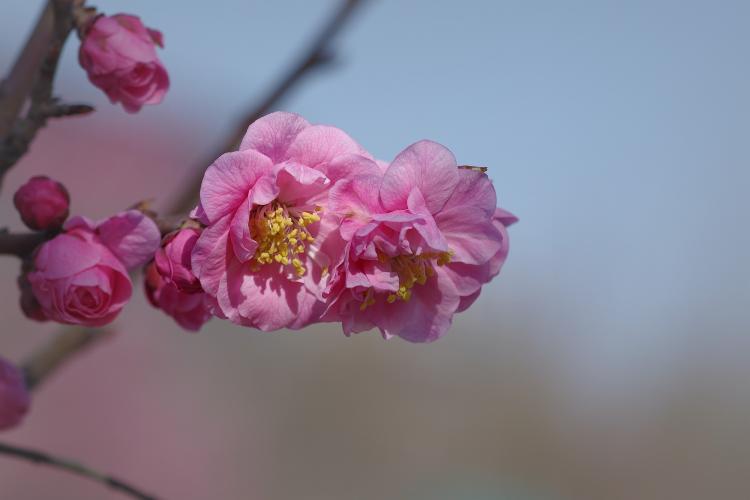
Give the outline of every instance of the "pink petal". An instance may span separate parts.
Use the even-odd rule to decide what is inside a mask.
[[[322,172],[306,166],[294,163],[285,163],[283,168],[278,172],[277,179],[277,184],[279,188],[279,199],[288,204],[294,206],[303,206],[307,204],[307,201],[318,195],[322,192],[329,186],[330,182]]]
[[[457,309],[456,313],[462,312],[469,308],[477,299],[480,296],[481,288],[474,293],[468,296],[461,297],[458,309]]]
[[[502,234],[482,210],[476,208],[458,209],[438,213],[434,218],[440,230],[448,242],[449,248],[453,252],[452,261],[473,264],[483,264],[495,255],[501,248],[503,239]]]
[[[35,259],[35,268],[44,274],[45,279],[52,280],[58,279],[75,274],[96,265],[101,259],[100,247],[76,237],[63,233],[41,246]]]
[[[150,260],[159,247],[161,237],[160,232],[153,220],[136,210],[128,210],[111,217],[98,225],[97,232],[101,241],[113,254],[119,258],[126,268],[132,268],[143,264]]]
[[[289,159],[311,167],[323,167],[340,156],[352,154],[366,155],[365,151],[350,137],[343,131],[334,127],[322,125],[313,125],[301,131],[289,148],[287,152]]]
[[[226,215],[203,230],[193,249],[191,264],[193,272],[199,279],[204,290],[211,295],[215,296],[219,287],[220,282],[226,273],[229,258],[227,244],[229,237],[229,228],[232,215]]]
[[[288,328],[297,329],[307,325],[318,317],[322,311],[322,305],[302,284],[286,280],[277,266],[269,265],[262,266],[258,272],[250,272],[246,265],[242,265],[236,261],[231,263],[217,293],[217,299],[223,313],[233,322],[266,331]]]
[[[436,278],[421,286],[415,286],[412,290],[412,298],[408,301],[398,301],[383,306],[383,314],[378,316],[376,323],[386,334],[398,336],[410,342],[432,342],[444,334],[449,328],[452,322],[452,317],[459,305],[460,298],[451,281],[438,269],[436,273]],[[377,310],[373,309],[372,314],[377,314]]]
[[[389,210],[405,209],[407,205],[407,200],[413,188],[417,188],[423,195],[427,209],[433,214],[439,211],[445,204],[453,192],[458,182],[458,171],[455,158],[449,150],[440,144],[431,141],[423,140],[408,147],[397,156],[385,172],[380,190],[380,196],[384,207]]]
[[[275,112],[262,117],[250,125],[240,145],[239,151],[250,149],[255,150],[270,158],[273,163],[279,163],[288,159],[287,150],[300,132],[310,126],[308,122],[300,116],[292,113],[282,112]]]
[[[448,211],[454,209],[464,209],[470,207],[476,208],[482,210],[490,216],[495,212],[497,202],[495,190],[489,178],[484,173],[472,170],[464,169],[458,169],[458,181],[450,197],[440,211]]]
[[[494,215],[494,219],[501,223],[503,226],[508,227],[514,224],[519,221],[518,217],[507,211],[503,209],[498,207],[495,211]]]
[[[249,222],[251,203],[247,200],[239,206],[232,219],[230,227],[230,234],[234,256],[241,262],[246,262],[253,257],[258,246],[257,242],[251,238],[249,227]]]
[[[202,182],[200,193],[201,205],[209,221],[215,221],[228,214],[233,213],[236,209],[246,198],[248,193],[256,180],[271,169],[272,165],[270,160],[265,156],[253,150],[226,153],[220,157],[207,169]]]
[[[94,232],[96,227],[96,223],[90,219],[84,216],[73,216],[66,221],[63,227],[63,229],[67,231],[80,228],[88,230]]]
[[[383,171],[380,168],[373,160],[359,154],[347,154],[338,156],[331,160],[327,165],[324,172],[331,181],[333,183],[341,179],[365,175],[380,177]]]
[[[500,232],[502,236],[502,242],[501,247],[495,255],[491,259],[489,263],[490,273],[493,277],[499,273],[509,253],[509,237],[507,229],[508,225],[515,223],[518,219],[508,212],[498,207],[493,218],[493,223]]]

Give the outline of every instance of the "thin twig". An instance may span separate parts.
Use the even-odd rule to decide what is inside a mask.
[[[3,86],[0,98],[0,185],[5,174],[28,150],[39,129],[45,126],[49,118],[84,113],[88,111],[76,105],[67,109],[58,104],[52,95],[54,78],[64,44],[74,27],[76,8],[83,4],[82,0],[49,0],[36,27]],[[18,117],[26,98],[30,98],[29,110],[24,117]]]
[[[267,94],[239,120],[233,132],[221,146],[197,165],[187,183],[187,188],[178,195],[171,206],[171,213],[183,213],[195,206],[204,171],[217,157],[226,152],[237,148],[246,130],[250,124],[270,111],[299,83],[314,70],[329,65],[335,60],[335,52],[332,47],[332,42],[351,18],[356,9],[364,4],[366,0],[343,0],[341,4],[310,44],[307,50],[271,88]]]
[[[0,255],[13,255],[23,259],[29,257],[36,247],[51,237],[51,234],[40,232],[16,233],[11,233],[6,230],[0,230]]]
[[[111,337],[115,332],[104,329],[95,329],[79,327],[72,327],[55,337],[41,349],[34,352],[24,363],[22,367],[25,377],[26,385],[29,390],[33,390],[53,372],[57,369],[74,354],[78,353],[95,344]]]
[[[37,464],[46,465],[88,478],[112,489],[126,494],[134,498],[141,500],[157,500],[157,497],[143,492],[135,487],[109,475],[102,473],[71,460],[55,456],[35,450],[2,443],[0,443],[0,454],[32,462]]]

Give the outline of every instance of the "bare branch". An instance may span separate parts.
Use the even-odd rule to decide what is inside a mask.
[[[94,344],[110,338],[115,332],[103,329],[94,329],[78,327],[70,327],[70,328],[56,336],[42,348],[34,352],[24,363],[22,367],[25,377],[27,388],[31,391],[46,379],[48,375],[55,371],[75,354],[81,352]]]
[[[16,233],[11,233],[4,229],[0,231],[0,255],[14,255],[20,258],[25,258],[31,255],[31,254],[36,247],[51,237],[49,234],[40,232]]]
[[[53,81],[64,44],[74,27],[74,11],[82,4],[82,0],[49,0],[35,29],[2,88],[0,96],[0,185],[6,172],[26,153],[38,130],[45,126],[48,118],[71,115],[68,111],[58,107],[52,96]],[[30,97],[31,104],[25,117],[18,116],[25,101]],[[77,114],[84,112],[81,108],[76,108]]]
[[[0,443],[0,454],[28,461],[34,463],[49,466],[88,478],[112,489],[123,493],[133,498],[141,500],[157,500],[157,497],[145,493],[133,486],[123,481],[103,473],[90,468],[71,460],[51,455],[47,453],[35,450],[2,443]]]
[[[240,119],[231,136],[217,149],[208,157],[197,164],[185,190],[177,196],[172,206],[171,213],[184,213],[195,205],[205,169],[217,158],[222,154],[237,148],[246,130],[250,124],[270,111],[299,83],[314,70],[329,66],[335,59],[335,52],[332,46],[333,40],[341,32],[356,10],[364,4],[366,0],[343,0],[340,6],[334,13],[311,43],[308,49],[272,87],[266,95]]]

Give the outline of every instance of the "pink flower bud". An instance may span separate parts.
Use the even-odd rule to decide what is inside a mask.
[[[30,397],[24,379],[22,371],[18,367],[0,357],[0,429],[6,429],[11,428],[19,424],[27,413],[30,406]]]
[[[62,226],[69,213],[69,195],[65,187],[60,183],[45,176],[34,176],[16,191],[13,201],[24,223],[31,229],[38,230],[56,229]]]
[[[191,269],[191,257],[193,248],[200,235],[200,230],[195,228],[187,228],[172,232],[165,237],[161,248],[155,253],[155,261],[156,269],[165,281],[174,284],[181,292],[192,293],[202,291],[201,284]]]
[[[27,276],[34,296],[40,305],[45,316],[57,322],[90,326],[101,326],[114,320],[131,296],[133,286],[126,270],[143,264],[153,254],[159,245],[159,231],[152,220],[135,210],[128,210],[96,224],[82,217],[74,217],[65,224],[65,232],[46,242],[39,249],[34,258],[33,269]]]
[[[86,71],[91,82],[105,92],[112,103],[120,102],[127,112],[137,112],[144,104],[159,104],[169,87],[169,77],[156,53],[155,46],[163,46],[163,38],[160,32],[145,27],[138,17],[125,14],[117,14],[113,16],[99,16],[87,30],[79,51],[79,62]]]
[[[145,268],[144,285],[146,295],[150,303],[156,308],[160,309],[175,320],[179,325],[188,330],[197,331],[211,318],[211,310],[208,296],[202,291],[187,293],[182,291],[172,282],[165,281],[153,261]]]

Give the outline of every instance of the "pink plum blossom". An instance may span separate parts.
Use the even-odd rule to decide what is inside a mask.
[[[332,270],[325,294],[329,305],[323,319],[341,321],[346,335],[378,327],[385,337],[398,336],[413,342],[428,342],[437,339],[449,328],[454,314],[467,308],[478,296],[482,286],[498,273],[508,253],[508,239],[506,227],[516,220],[514,216],[496,207],[496,193],[485,173],[472,169],[458,168],[453,154],[440,144],[422,140],[401,152],[385,171],[379,170],[345,179],[331,189],[329,209],[340,216],[339,230],[330,233],[325,246],[341,246],[340,259]]]
[[[128,210],[107,219],[97,224],[83,217],[74,217],[65,224],[63,233],[41,245],[33,258],[33,269],[27,276],[33,294],[46,317],[57,322],[90,326],[101,326],[114,320],[131,296],[132,286],[127,270],[145,263],[157,249],[160,241],[160,233],[154,222],[138,211]]]
[[[278,112],[263,117],[249,126],[238,151],[224,154],[207,169],[202,182],[199,205],[192,215],[206,226],[192,253],[192,268],[206,293],[215,301],[215,313],[235,323],[268,331],[284,327],[298,329],[318,319],[323,309],[322,290],[330,259],[319,247],[328,226],[320,220],[328,218],[328,191],[340,180],[359,171],[377,167],[369,155],[344,132],[334,127],[310,124],[299,115]]]
[[[155,253],[155,264],[158,272],[166,282],[173,283],[180,290],[187,293],[203,291],[198,278],[192,273],[191,257],[193,249],[201,232],[198,228],[183,228],[166,235],[162,243],[162,247]]]
[[[0,357],[0,429],[5,430],[16,426],[21,422],[28,411],[31,403],[31,399],[26,386],[23,373],[17,366]]]
[[[35,230],[47,230],[60,228],[68,216],[70,199],[66,188],[60,183],[45,176],[35,176],[30,179],[15,192],[13,199],[14,204],[26,226]]]
[[[125,110],[132,113],[140,110],[143,105],[160,103],[169,87],[169,78],[167,72],[156,53],[155,46],[163,47],[163,38],[161,32],[145,27],[138,17],[126,14],[118,14],[111,16],[98,16],[87,30],[80,47],[79,62],[86,71],[91,82],[105,92],[112,103],[120,102]]]
[[[179,325],[188,330],[197,331],[211,318],[210,301],[207,295],[200,290],[187,292],[180,289],[175,282],[165,280],[162,274],[157,269],[157,265],[153,262],[145,267],[144,286],[147,298],[154,307],[160,309],[175,320]]]

